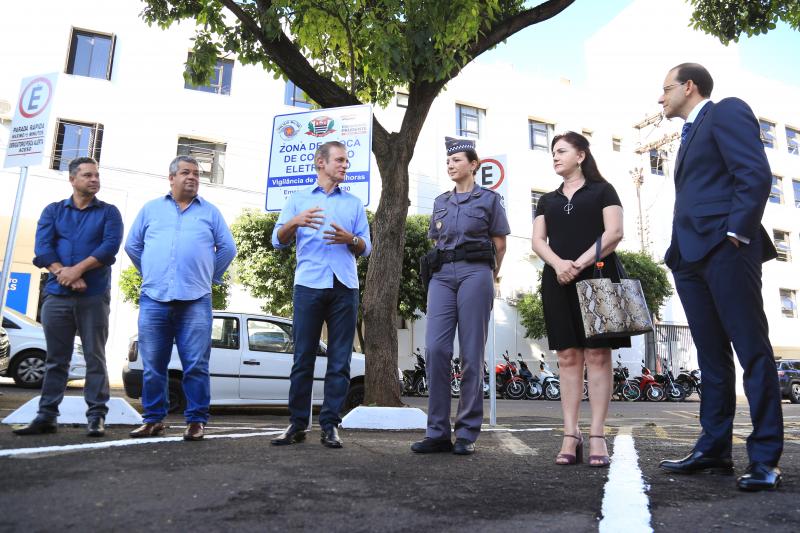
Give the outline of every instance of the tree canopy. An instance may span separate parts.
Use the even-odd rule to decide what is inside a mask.
[[[725,45],[738,41],[742,33],[751,36],[762,34],[775,29],[779,21],[784,21],[795,30],[800,30],[800,2],[796,0],[691,0],[694,10],[691,21],[692,27],[703,31],[717,37]]]

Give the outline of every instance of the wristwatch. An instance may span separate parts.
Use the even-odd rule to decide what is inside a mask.
[[[352,246],[354,247],[358,247],[360,240],[358,236],[356,235],[354,235],[352,241]]]

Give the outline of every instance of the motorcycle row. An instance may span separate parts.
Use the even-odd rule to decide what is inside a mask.
[[[643,400],[652,401],[682,401],[694,393],[701,395],[701,375],[699,370],[688,371],[683,368],[676,378],[664,362],[665,373],[654,374],[642,363],[642,376],[631,378],[627,367],[622,366],[622,359],[618,356],[617,365],[613,372],[613,387],[612,399],[631,401]],[[557,375],[552,372],[543,358],[540,361],[538,374],[533,374],[519,352],[516,362],[511,361],[507,351],[501,355],[504,362],[497,363],[495,370],[497,397],[515,400],[527,399],[532,400],[542,399],[551,400],[560,400],[560,382]],[[416,359],[415,368],[402,371],[403,381],[402,386],[404,395],[417,396],[427,396],[428,389],[425,360],[419,348],[414,353]],[[451,378],[450,385],[452,397],[459,397],[461,376],[460,361],[457,357],[451,360]],[[485,399],[489,397],[489,375],[487,366],[484,361],[484,379],[483,390]],[[588,400],[588,385],[584,380],[583,398]]]

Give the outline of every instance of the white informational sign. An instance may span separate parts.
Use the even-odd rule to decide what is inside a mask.
[[[48,125],[48,120],[53,101],[58,73],[33,76],[22,80],[19,98],[16,104],[14,116],[11,126],[8,146],[4,163],[4,168],[13,167],[24,167],[40,164],[42,160],[46,135],[49,130]]]
[[[504,208],[508,208],[506,203],[508,187],[508,182],[506,173],[507,165],[506,155],[499,155],[481,159],[481,163],[476,176],[478,185],[489,189],[497,193],[501,196],[501,201]]]
[[[291,194],[316,182],[317,177],[313,157],[318,146],[330,141],[338,141],[345,144],[350,165],[345,181],[340,187],[360,198],[365,206],[369,204],[371,151],[372,109],[370,104],[324,109],[274,116],[266,195],[266,211],[279,211]]]

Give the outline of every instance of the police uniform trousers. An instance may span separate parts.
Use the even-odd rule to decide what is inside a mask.
[[[458,261],[444,263],[439,271],[434,274],[430,282],[427,305],[426,363],[429,394],[428,417],[426,437],[437,439],[449,439],[451,435],[450,417],[451,397],[450,385],[451,377],[451,362],[455,332],[458,328],[462,376],[459,402],[455,422],[456,438],[462,438],[474,443],[479,434],[483,418],[483,366],[488,324],[493,304],[494,293],[493,276],[490,265],[486,263]]]

